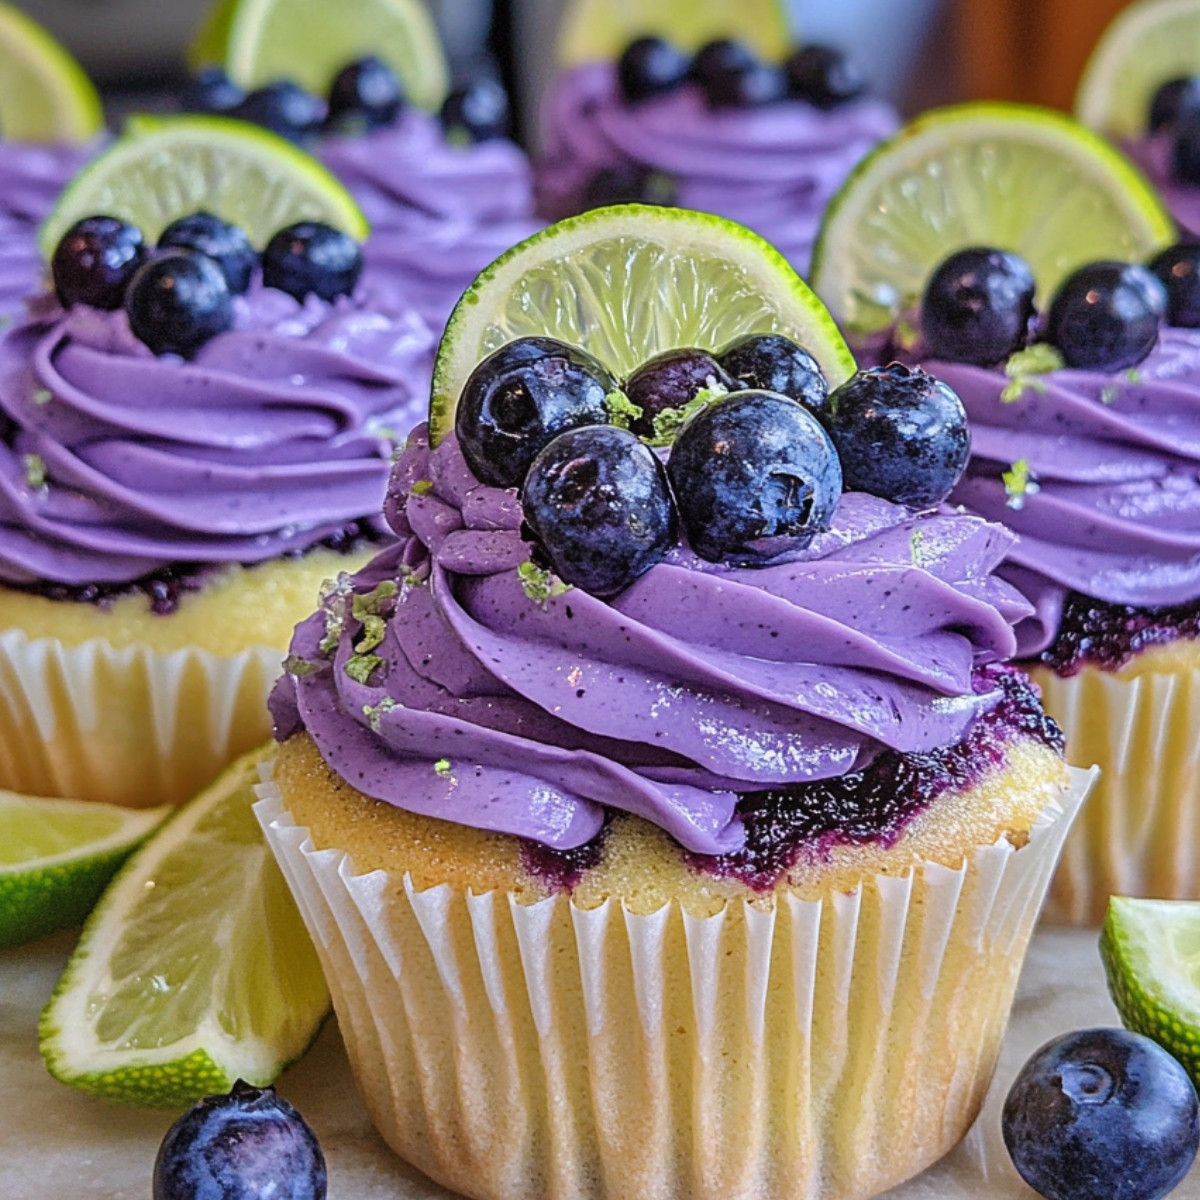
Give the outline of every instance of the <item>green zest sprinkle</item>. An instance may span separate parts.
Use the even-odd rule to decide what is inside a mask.
[[[24,454],[22,458],[26,481],[30,488],[37,490],[47,487],[47,475],[45,462],[41,456],[36,454]]]
[[[728,389],[719,383],[714,377],[709,377],[708,386],[699,391],[693,399],[683,406],[663,408],[653,419],[654,438],[649,439],[649,444],[657,446],[669,445],[673,442],[678,432],[688,419],[728,393]]]
[[[1036,377],[1062,368],[1065,364],[1063,357],[1056,348],[1045,343],[1037,343],[1013,354],[1005,363],[1004,371],[1011,381],[1001,392],[1001,402],[1010,403],[1020,399],[1028,389],[1045,393],[1046,384]]]
[[[386,630],[386,622],[381,613],[381,606],[396,597],[399,589],[394,580],[384,580],[368,593],[354,596],[352,602],[352,617],[363,625],[363,636],[355,646],[356,652],[361,655],[373,650],[382,643]]]
[[[304,678],[320,671],[321,667],[317,664],[312,663],[294,654],[288,654],[283,663],[283,668],[286,673],[297,678]]]
[[[319,596],[320,607],[324,610],[325,626],[325,636],[319,644],[319,651],[325,655],[332,655],[339,643],[347,621],[347,603],[352,594],[352,583],[350,575],[342,571],[335,580],[326,580],[322,585]]]
[[[384,714],[397,707],[397,703],[389,697],[384,697],[376,705],[364,705],[362,710],[367,719],[372,732],[379,734],[381,719]]]
[[[1108,405],[1114,402],[1117,398],[1119,394],[1119,386],[1115,384],[1108,384],[1103,387],[1100,394],[1100,399],[1103,404]]]
[[[356,654],[347,660],[345,668],[346,673],[350,678],[367,687],[371,675],[384,661],[380,656],[371,654],[364,655]]]
[[[641,417],[644,411],[642,407],[632,402],[622,390],[618,388],[608,393],[605,398],[605,404],[614,425],[626,430],[630,429],[631,423]]]
[[[1136,367],[1131,367],[1125,373],[1125,377],[1129,383],[1136,385],[1140,384],[1142,380],[1140,372]]]
[[[434,770],[439,776],[444,778],[449,776],[451,771],[452,765],[449,759],[443,758],[434,763]]]
[[[426,494],[432,490],[433,486],[433,482],[428,479],[422,479],[414,482],[410,490],[410,495],[420,496]]]
[[[52,393],[49,389],[39,388],[34,391],[32,395],[33,402],[37,405],[43,406],[49,403],[52,399]]]
[[[516,569],[523,589],[531,601],[545,607],[550,598],[564,594],[569,590],[569,586],[556,576],[527,560]]]
[[[910,555],[912,563],[917,566],[924,566],[923,553],[923,544],[925,536],[923,529],[918,528],[913,530],[910,541]]]
[[[1032,478],[1027,460],[1021,459],[1013,463],[1008,471],[1002,472],[1002,480],[1006,489],[1008,507],[1018,511],[1023,508],[1026,498],[1036,493],[1039,489],[1037,482]]]

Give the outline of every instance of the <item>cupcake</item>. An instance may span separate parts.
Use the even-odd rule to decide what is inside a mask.
[[[825,433],[826,381],[812,358],[779,333],[746,333],[725,350],[678,349],[637,368],[620,387],[588,350],[538,335],[501,344],[470,373],[436,447],[419,426],[394,468],[384,512],[398,539],[358,574],[343,576],[297,633],[271,703],[279,746],[257,812],[318,946],[355,1073],[373,1119],[393,1149],[445,1186],[470,1197],[811,1195],[869,1197],[918,1172],[953,1146],[975,1117],[989,1080],[1025,946],[1055,859],[1087,780],[1065,768],[1061,737],[1024,677],[1003,665],[1028,605],[993,573],[1012,536],[981,519],[842,487],[844,471],[868,458],[850,421]],[[961,405],[916,373],[898,386],[936,435],[891,458],[893,490],[949,487],[966,460]],[[618,209],[560,227],[565,254],[601,257],[580,235],[650,241],[688,217]],[[747,279],[755,244],[748,233],[690,214],[692,266],[721,245]],[[706,378],[681,420],[633,430],[682,378]],[[480,279],[470,311],[489,321],[486,283],[512,276],[520,249]],[[553,279],[553,230],[524,249],[538,278]],[[780,295],[741,302],[762,323],[791,321]],[[460,325],[436,372],[444,386],[469,331]],[[844,360],[835,348],[821,358],[840,379]],[[879,378],[854,376],[843,388],[877,389]],[[758,268],[787,269],[762,246]],[[833,343],[822,311],[808,327]],[[604,310],[624,313],[627,295],[612,294]],[[794,305],[815,303],[792,276]]]
[[[138,228],[111,217],[84,218],[69,229],[53,258],[57,296],[46,293],[28,319],[0,334],[4,516],[0,526],[0,674],[0,786],[37,795],[65,795],[140,806],[183,800],[270,732],[264,703],[295,621],[310,610],[323,581],[367,560],[386,535],[378,516],[396,435],[427,380],[431,334],[415,312],[394,310],[354,283],[361,252],[348,235],[320,222],[288,226],[258,258],[241,231],[208,213],[171,223],[151,255]],[[257,132],[250,143],[257,173],[276,167]],[[180,162],[197,147],[185,134],[169,131]],[[234,127],[219,150],[229,159],[246,146]],[[335,271],[337,254],[349,255],[348,274]]]

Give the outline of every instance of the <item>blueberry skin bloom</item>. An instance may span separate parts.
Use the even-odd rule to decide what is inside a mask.
[[[273,235],[262,254],[263,284],[285,291],[301,302],[311,292],[327,302],[352,292],[362,271],[363,261],[360,246],[350,235],[321,222],[303,221],[284,228]]]
[[[915,509],[935,506],[948,496],[966,468],[970,446],[967,416],[961,400],[951,388],[921,370],[894,363],[887,367],[860,371],[830,395],[829,432],[841,459],[847,490],[860,490]]]
[[[616,381],[599,362],[582,350],[543,336],[517,339],[489,355],[474,369],[461,394],[455,416],[456,435],[466,461],[480,482],[496,487],[520,487],[535,456],[557,435],[576,427],[610,423],[605,397],[616,388]]]
[[[258,261],[258,256],[245,233],[241,228],[205,211],[199,211],[172,221],[159,237],[158,248],[190,249],[205,255],[217,262],[225,275],[230,291],[234,294],[243,294],[248,289],[253,269]]]
[[[72,225],[60,240],[52,256],[51,267],[55,289],[61,304],[65,307],[80,303],[107,310],[120,309],[129,281],[147,255],[141,230],[112,216],[95,215],[83,218]]]
[[[385,127],[395,122],[404,104],[404,92],[399,78],[390,66],[377,57],[369,56],[343,68],[335,78],[331,86],[328,100],[327,123],[336,129],[343,122],[361,122],[364,129],[370,130]]]
[[[691,65],[690,60],[670,42],[659,37],[646,36],[637,39],[628,45],[617,63],[617,77],[621,94],[626,103],[633,104],[670,92],[680,87],[687,79]]]
[[[798,402],[823,421],[827,411],[828,384],[819,365],[809,352],[783,335],[773,334],[750,334],[737,339],[724,348],[718,357],[721,366],[746,389],[772,391],[786,396]]]
[[[233,324],[232,297],[220,265],[206,256],[188,251],[175,251],[162,254],[143,265],[130,282],[124,303],[132,332],[155,354],[173,353],[188,357],[214,336],[231,328]]]
[[[323,1153],[310,1127],[292,1106],[276,1095],[273,1088],[257,1089],[239,1080],[229,1095],[210,1096],[200,1101],[170,1127],[159,1149],[153,1171],[153,1200],[324,1200],[328,1186]]]
[[[1133,367],[1147,356],[1157,341],[1160,324],[1167,307],[1166,290],[1148,267],[1108,260],[1080,267],[1062,283],[1050,306],[1046,338],[1059,349],[1069,367],[1111,372]]]
[[[1025,1181],[1048,1200],[1160,1200],[1187,1175],[1200,1144],[1200,1120],[1195,1089],[1181,1065],[1152,1040],[1127,1030],[1098,1028],[1070,1033],[1045,1044],[1025,1064],[1008,1093],[1002,1116],[1002,1133],[1013,1163]]]
[[[1166,323],[1181,328],[1200,328],[1200,242],[1180,242],[1162,251],[1148,263],[1150,269],[1166,289],[1167,299]]]
[[[625,393],[630,401],[642,409],[642,414],[631,422],[631,430],[647,440],[656,438],[655,418],[669,408],[683,409],[711,384],[725,391],[737,390],[736,382],[711,355],[702,350],[681,348],[662,352],[640,365],[626,380]]]
[[[667,469],[690,545],[702,558],[750,567],[767,565],[808,546],[817,533],[828,530],[842,490],[842,469],[832,442],[818,421],[796,401],[769,391],[736,391],[701,411],[684,425],[671,450]]]
[[[665,556],[677,539],[677,523],[665,472],[654,452],[630,432],[612,425],[578,427],[558,435],[536,456],[526,476],[522,496],[525,518],[561,580],[602,598],[612,596],[626,588]]]

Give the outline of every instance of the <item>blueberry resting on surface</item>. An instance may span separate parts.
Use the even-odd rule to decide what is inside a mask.
[[[951,388],[921,370],[894,363],[889,366],[860,371],[830,394],[828,429],[841,459],[847,490],[859,490],[914,508],[936,506],[948,496],[966,468],[970,446],[967,416],[961,400]]]
[[[125,299],[125,306],[132,332],[155,354],[174,353],[188,357],[215,335],[231,328],[233,323],[232,297],[219,263],[201,254],[181,250],[160,254],[143,265],[130,282]]]
[[[173,1124],[162,1141],[153,1169],[153,1200],[326,1200],[327,1176],[323,1153],[312,1130],[297,1111],[270,1087],[259,1089],[238,1080],[229,1094],[204,1097]]]
[[[240,104],[230,111],[229,115],[261,126],[292,141],[303,143],[315,137],[319,133],[326,114],[325,102],[289,80],[277,80],[247,94]]]
[[[147,255],[141,230],[111,216],[96,215],[83,218],[70,227],[60,240],[52,256],[51,269],[56,294],[64,307],[79,303],[113,311],[121,306],[129,280]]]
[[[1160,324],[1167,307],[1167,293],[1159,279],[1147,268],[1138,264],[1105,261],[1082,266],[1062,283],[1049,308],[1046,339],[1060,351],[1068,367],[1114,372],[1135,366],[1147,356],[1157,341]]]
[[[809,545],[816,534],[828,530],[842,491],[842,471],[835,448],[819,422],[796,401],[770,392],[751,390],[734,392],[699,412],[684,425],[671,449],[667,467],[680,516],[692,548],[705,559],[745,566],[765,566]]]
[[[480,481],[494,487],[520,487],[535,456],[556,436],[575,427],[610,423],[606,397],[617,388],[616,380],[596,359],[582,350],[543,336],[518,339],[496,350],[477,365],[461,391],[455,417],[455,433],[467,463]]]
[[[855,65],[840,49],[816,43],[800,47],[785,61],[784,68],[789,97],[805,101],[822,110],[827,110],[859,97],[865,90],[865,79]]]
[[[639,366],[627,379],[624,390],[629,400],[642,409],[642,415],[630,422],[630,429],[644,439],[653,440],[660,438],[660,430],[655,428],[655,419],[667,409],[681,410],[694,400],[701,391],[714,386],[725,391],[736,390],[736,382],[709,353],[700,350],[683,348],[660,353]],[[670,430],[662,429],[661,437],[668,437]]]
[[[921,328],[932,357],[984,366],[993,366],[1024,346],[1034,314],[1035,281],[1028,265],[1017,255],[988,247],[971,247],[953,253],[935,269],[926,287],[921,308]]]
[[[1004,1140],[1015,1167],[1025,1181],[1048,1200],[1160,1200],[1186,1176],[1200,1145],[1200,1120],[1195,1089],[1181,1065],[1151,1039],[1122,1029],[1097,1028],[1066,1034],[1045,1044],[1026,1062],[1008,1093],[1001,1118]]]
[[[664,468],[655,454],[632,433],[611,425],[594,425],[569,430],[552,439],[532,461],[522,489],[524,516],[561,580],[600,597],[610,596],[624,589],[666,555],[677,539],[676,518]]]
[[[216,261],[225,275],[230,291],[234,294],[242,294],[248,289],[252,271],[259,258],[243,229],[205,211],[201,211],[176,219],[163,231],[158,240],[158,247],[194,250]]]
[[[1148,265],[1150,269],[1165,287],[1167,295],[1166,324],[1182,328],[1200,328],[1200,242],[1180,242],[1159,253]]]
[[[1171,149],[1170,175],[1176,182],[1189,185],[1200,185],[1200,109],[1186,109],[1181,111],[1173,127]]]
[[[1148,131],[1152,134],[1175,124],[1183,113],[1200,110],[1200,76],[1186,76],[1170,80],[1160,86],[1153,95],[1148,115]]]
[[[478,142],[508,138],[511,132],[511,116],[509,99],[506,89],[499,81],[488,76],[481,76],[469,85],[451,92],[447,97],[441,109],[442,126],[447,134],[465,136],[469,141]]]
[[[338,72],[331,86],[328,99],[327,124],[334,128],[349,126],[369,130],[388,126],[396,120],[404,104],[404,94],[401,82],[395,71],[378,57],[369,56],[348,65]]]
[[[189,82],[181,98],[181,107],[186,112],[210,113],[217,114],[228,113],[245,99],[245,91],[232,81],[220,66],[208,66],[199,71]]]
[[[749,334],[735,340],[720,352],[718,360],[728,373],[745,388],[776,392],[797,401],[823,421],[827,408],[828,384],[819,365],[810,353],[785,336],[777,334]]]
[[[710,108],[742,108],[760,106],[785,98],[787,85],[782,70],[759,61],[744,44],[728,39],[720,39],[707,44],[698,51],[692,62],[689,77],[701,87]]]
[[[328,301],[352,293],[361,272],[363,263],[361,248],[351,236],[322,222],[304,221],[284,228],[272,236],[262,254],[263,284],[283,290],[301,302],[310,293]]]
[[[634,104],[675,90],[687,80],[691,64],[689,58],[669,41],[659,37],[646,36],[637,39],[626,47],[617,63],[617,78],[621,94],[626,103]]]
[[[631,162],[619,166],[600,169],[593,174],[585,186],[583,200],[585,208],[595,208],[618,204],[635,203],[669,206],[674,204],[677,192],[675,180],[667,173]]]

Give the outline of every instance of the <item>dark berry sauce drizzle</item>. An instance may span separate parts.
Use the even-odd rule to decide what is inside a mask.
[[[803,855],[822,859],[836,846],[879,842],[891,846],[911,820],[942,793],[974,786],[988,770],[1003,763],[1007,746],[1019,739],[1035,739],[1062,754],[1065,740],[1058,726],[1042,710],[1036,688],[1023,673],[1008,667],[990,666],[976,672],[976,691],[999,690],[999,702],[975,722],[965,738],[954,746],[926,753],[881,752],[864,770],[830,780],[742,794],[738,807],[747,832],[744,848],[729,855],[709,856],[683,852],[691,868],[720,877],[732,877],[760,893],[773,889]],[[561,852],[531,842],[523,845],[525,869],[556,890],[569,890],[602,858],[605,828],[599,836],[576,850]]]

